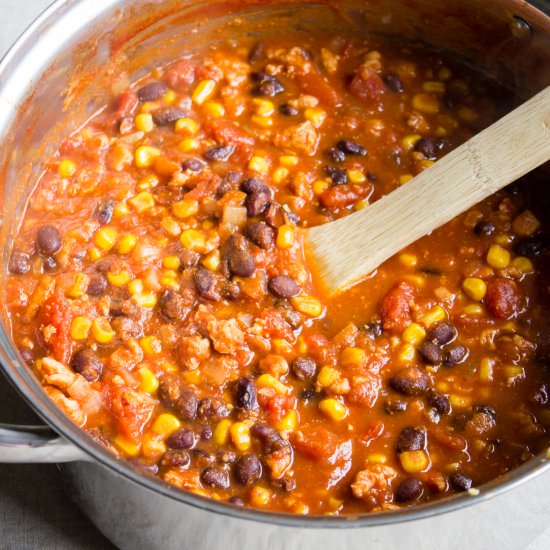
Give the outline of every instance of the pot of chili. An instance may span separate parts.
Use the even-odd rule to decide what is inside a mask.
[[[116,545],[126,548],[222,548],[234,541],[239,548],[316,547],[330,543],[361,548],[369,537],[411,537],[405,521],[427,519],[430,530],[446,528],[445,519],[426,518],[481,502],[546,470],[550,427],[545,366],[548,362],[547,299],[536,289],[545,286],[546,198],[536,180],[547,178],[543,168],[523,190],[516,187],[487,201],[399,255],[347,295],[330,299],[316,295],[303,255],[297,225],[329,222],[402,184],[511,107],[515,97],[526,98],[550,82],[550,20],[544,13],[548,3],[497,2],[355,1],[331,2],[205,1],[56,1],[25,33],[0,64],[0,171],[2,182],[2,313],[0,357],[3,371],[49,427],[1,427],[1,462],[56,462],[66,475],[68,492],[90,518]]]

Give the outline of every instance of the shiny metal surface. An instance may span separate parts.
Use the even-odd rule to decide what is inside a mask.
[[[105,102],[101,82],[116,73],[108,68],[114,56],[117,75],[133,78],[151,46],[161,41],[162,45],[149,60],[150,64],[174,57],[182,47],[193,47],[214,38],[217,25],[224,22],[233,33],[243,32],[243,27],[231,22],[230,12],[245,4],[248,27],[261,34],[265,2],[150,0],[59,0],[35,22],[0,64],[0,136],[5,146],[0,151],[0,178],[3,183],[0,265],[5,266],[9,247],[33,176],[40,172],[42,158],[49,153],[42,145],[82,123]],[[99,447],[53,406],[34,377],[20,361],[10,341],[5,322],[0,325],[0,359],[6,374],[41,417],[65,439],[52,435],[52,442],[31,436],[31,449],[21,448],[20,432],[0,430],[0,460],[50,460],[94,459],[90,464],[79,461],[63,466],[75,500],[103,532],[122,548],[162,548],[227,549],[233,543],[239,548],[324,548],[328,543],[354,549],[384,539],[413,541],[408,524],[395,524],[412,520],[426,522],[426,529],[443,529],[448,518],[422,519],[450,511],[463,514],[471,521],[484,522],[474,510],[455,511],[490,498],[549,468],[545,453],[504,477],[481,487],[479,496],[464,494],[403,511],[349,518],[329,517],[300,517],[240,509],[180,491],[156,479],[140,474]],[[341,9],[349,7],[352,23],[338,20],[332,11],[318,3],[303,2],[298,6],[283,6],[269,11],[271,18],[280,21],[279,29],[298,19],[305,29],[341,26],[357,33],[353,20],[374,22],[368,27],[374,32],[397,32],[412,37],[431,37],[438,47],[446,48],[479,65],[529,95],[549,81],[550,55],[550,21],[523,2],[511,0],[461,2],[461,9],[441,20],[451,1],[435,4],[427,0],[371,2],[366,13],[360,11],[364,1],[335,2]],[[167,8],[188,12],[188,18],[176,18],[173,11],[164,11],[171,32],[153,20],[148,22],[153,32],[135,30],[151,15]],[[513,37],[509,24],[514,14],[528,21],[534,31],[528,36]],[[482,20],[487,27],[487,36],[468,30],[469,18]],[[496,31],[500,40],[486,40]],[[199,11],[217,5],[218,11]],[[5,272],[5,267],[0,272],[0,288]],[[127,25],[134,25],[134,32],[128,32]],[[494,44],[490,50],[483,41]],[[65,93],[76,89],[80,94]]]

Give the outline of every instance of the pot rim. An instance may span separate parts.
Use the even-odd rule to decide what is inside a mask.
[[[157,478],[140,472],[125,459],[120,459],[97,443],[67,417],[47,396],[38,380],[31,371],[21,360],[2,321],[0,325],[0,369],[35,412],[53,429],[98,463],[120,476],[145,488],[174,500],[200,509],[235,518],[289,527],[308,528],[355,528],[379,526],[424,519],[464,508],[473,504],[486,501],[516,487],[548,470],[550,466],[550,448],[504,475],[467,492],[407,508],[391,511],[341,516],[312,515],[304,516],[281,512],[272,512],[237,506],[217,501],[180,489]],[[23,56],[33,42],[33,38],[50,25],[61,13],[77,4],[94,0],[54,0],[26,29],[0,60],[0,91],[4,83],[1,79],[18,57]],[[544,7],[544,0],[532,0],[532,4],[542,11]],[[114,5],[117,0],[108,0]]]

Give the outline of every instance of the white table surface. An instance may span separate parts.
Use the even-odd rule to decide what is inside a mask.
[[[453,514],[443,516],[436,520],[424,521],[408,528],[406,534],[400,529],[395,530],[395,537],[385,532],[368,545],[369,549],[378,548],[388,550],[407,548],[428,550],[550,550],[550,472],[491,501]],[[49,536],[39,542],[36,537],[22,536],[17,541],[13,539],[14,530],[8,525],[0,523],[0,549],[15,548],[19,550],[26,548],[54,549],[58,550],[108,548],[106,542],[97,535],[82,516],[75,513],[73,505],[60,494],[55,503],[62,510],[66,506],[67,521],[63,529],[63,521],[52,530],[50,514],[39,507],[30,506],[24,499],[18,500],[3,492],[7,474],[11,482],[13,475],[25,476],[29,467],[9,468],[0,466],[0,520],[17,522],[17,529],[28,534],[42,530]],[[0,0],[0,56],[40,11],[50,4],[50,0]],[[1,535],[11,532],[11,544]],[[62,482],[56,477],[53,482],[56,490],[61,489],[54,484]],[[10,508],[2,515],[2,506]],[[89,534],[84,540],[82,530]],[[21,483],[25,482],[22,476]]]

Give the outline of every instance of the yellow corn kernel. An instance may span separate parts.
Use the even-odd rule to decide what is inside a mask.
[[[89,252],[89,256],[91,261],[95,261],[101,258],[103,254],[103,253],[99,248],[95,247],[92,247]]]
[[[279,161],[281,165],[288,167],[294,167],[298,165],[299,159],[297,156],[291,155],[284,155],[280,157]]]
[[[332,419],[336,421],[340,421],[344,419],[348,414],[348,410],[346,406],[337,400],[333,398],[327,398],[320,401],[319,405],[319,409],[327,416]]]
[[[385,464],[387,461],[387,456],[381,453],[372,453],[367,456],[368,463],[372,463]]]
[[[421,139],[421,135],[419,134],[412,134],[405,136],[402,141],[402,145],[406,152],[412,150],[416,143]]]
[[[276,243],[279,248],[284,249],[291,248],[295,241],[295,228],[291,225],[286,224],[279,227],[277,237]]]
[[[210,230],[215,228],[216,226],[215,222],[212,220],[204,220],[201,225],[201,228],[205,231],[210,231]]]
[[[113,217],[116,218],[120,218],[125,216],[129,214],[130,210],[125,202],[121,202],[116,205],[116,206],[113,211]]]
[[[449,400],[453,408],[467,408],[471,406],[472,402],[471,397],[467,396],[461,396],[456,394],[452,394],[449,396]]]
[[[515,233],[520,236],[531,236],[537,231],[540,226],[540,222],[534,215],[531,211],[525,210],[515,218],[512,224],[512,228]]]
[[[141,294],[136,294],[131,297],[132,301],[137,305],[144,308],[152,308],[156,305],[157,301],[157,295],[153,292],[145,292]]]
[[[194,138],[185,138],[178,144],[178,148],[181,152],[186,153],[188,153],[194,151],[198,149],[200,144],[198,140]]]
[[[166,288],[177,291],[181,288],[181,285],[172,277],[162,276],[159,280],[160,284],[165,288]]]
[[[135,442],[130,440],[126,438],[121,435],[117,435],[113,440],[113,441],[117,448],[123,452],[126,456],[134,457],[138,455],[141,449],[141,443]]]
[[[276,427],[278,431],[283,432],[291,432],[295,430],[298,423],[298,414],[296,410],[292,409],[277,423]]]
[[[106,276],[110,284],[114,286],[121,287],[127,285],[131,281],[132,275],[127,270],[123,270],[119,272],[107,272]]]
[[[510,252],[499,245],[495,244],[490,246],[486,259],[488,264],[492,267],[496,269],[501,269],[505,268],[510,264],[511,256]]]
[[[518,256],[511,262],[511,266],[518,270],[521,274],[529,274],[534,273],[534,266],[532,262],[527,258],[522,256]]]
[[[463,309],[464,313],[468,315],[482,315],[485,311],[482,305],[478,304],[470,304]]]
[[[268,117],[264,117],[259,115],[252,115],[251,117],[251,121],[258,126],[262,128],[268,128],[272,126],[273,126],[273,119]]]
[[[401,253],[398,258],[400,263],[405,266],[407,267],[411,267],[411,268],[416,266],[418,262],[417,256],[413,254],[407,253]]]
[[[137,213],[141,213],[153,207],[155,203],[154,196],[149,191],[144,191],[134,196],[127,201],[133,206]]]
[[[251,445],[251,439],[249,426],[243,422],[236,422],[231,425],[229,430],[232,442],[235,447],[240,451],[245,451],[249,449]]]
[[[116,250],[120,254],[128,254],[133,250],[137,243],[137,237],[132,234],[128,234],[121,237],[117,244]]]
[[[176,270],[176,271],[180,268],[181,264],[181,262],[178,256],[166,256],[163,260],[163,267],[167,269]]]
[[[445,84],[443,82],[433,81],[427,81],[423,83],[423,89],[427,92],[444,93],[446,88]]]
[[[425,329],[419,324],[413,322],[403,331],[402,336],[403,341],[410,344],[414,346],[418,346],[424,339],[426,335]]]
[[[162,350],[162,346],[161,342],[157,337],[153,336],[147,336],[140,339],[139,342],[140,346],[145,354],[150,357],[160,354]]]
[[[89,277],[83,273],[78,273],[75,278],[75,280],[73,284],[67,292],[67,296],[74,298],[78,298],[83,296],[86,292],[88,285],[89,281]]]
[[[459,118],[466,122],[470,122],[474,121],[477,117],[477,115],[475,111],[469,107],[464,106],[459,109],[457,115],[458,113]]]
[[[414,360],[415,356],[415,348],[411,343],[407,343],[402,346],[400,351],[398,355],[398,359],[401,364],[409,364]]]
[[[208,254],[201,262],[203,266],[212,271],[217,271],[221,263],[220,251],[216,249]]]
[[[155,160],[161,153],[159,149],[154,147],[148,146],[139,146],[135,153],[135,163],[138,168],[147,168],[152,166]]]
[[[189,384],[196,384],[200,383],[201,379],[201,374],[199,369],[195,369],[195,370],[185,372],[184,375],[185,382]]]
[[[128,290],[131,296],[132,295],[137,294],[141,294],[144,290],[143,280],[139,279],[134,279],[128,283]]]
[[[58,172],[61,177],[66,178],[72,177],[76,172],[77,168],[75,163],[71,160],[65,159],[59,163],[58,168]]]
[[[334,382],[338,381],[340,377],[340,373],[334,368],[327,366],[323,366],[320,370],[317,377],[317,383],[322,387],[327,387],[331,386]]]
[[[474,277],[469,277],[463,280],[462,287],[464,291],[472,300],[477,301],[481,301],[485,296],[487,290],[487,286],[485,282],[481,279]]]
[[[252,507],[256,507],[261,508],[266,507],[269,503],[272,497],[272,491],[267,488],[259,486],[254,486],[251,490],[249,496],[249,502]]]
[[[204,235],[200,232],[196,230],[192,229],[187,230],[183,231],[180,237],[180,241],[182,245],[190,250],[201,253],[205,251],[204,250],[206,245],[206,239]]]
[[[274,170],[274,171],[272,175],[272,179],[275,184],[280,184],[284,182],[288,177],[289,176],[289,172],[288,168],[284,167],[279,167]]]
[[[489,382],[493,380],[494,368],[495,362],[492,358],[485,357],[481,359],[479,366],[479,376],[480,380],[485,382]]]
[[[291,302],[294,308],[301,313],[302,313],[311,317],[316,317],[320,316],[323,311],[323,307],[320,301],[316,298],[312,296],[306,295],[302,295],[291,298]]]
[[[192,216],[196,215],[199,210],[199,205],[198,201],[191,199],[183,199],[179,201],[172,204],[172,211],[175,216],[182,219]]]
[[[304,116],[306,120],[310,121],[315,128],[320,128],[323,124],[326,119],[327,113],[323,109],[319,108],[307,108],[304,112]]]
[[[253,156],[250,160],[248,166],[249,169],[254,172],[265,175],[269,172],[269,165],[267,161],[264,157],[257,156]]]
[[[495,243],[504,246],[511,244],[513,241],[513,237],[510,235],[502,233],[496,235],[494,239]]]
[[[423,113],[430,114],[435,114],[439,112],[440,108],[439,102],[437,98],[431,95],[421,93],[413,96],[412,103],[413,108]]]
[[[225,108],[221,103],[213,101],[209,101],[204,104],[203,109],[204,113],[208,116],[212,118],[222,118],[225,114]]]
[[[176,133],[183,134],[191,135],[195,135],[199,128],[199,124],[194,120],[190,118],[183,118],[177,120],[174,128]]]
[[[104,251],[108,251],[112,249],[116,242],[118,235],[118,233],[116,229],[109,227],[103,227],[96,232],[94,236],[94,241],[97,246]]]
[[[177,99],[177,95],[174,90],[171,90],[167,91],[163,98],[164,102],[169,104],[173,104],[176,100]]]
[[[159,183],[159,179],[157,175],[150,173],[152,174],[148,174],[141,179],[136,188],[140,191],[148,191],[156,187]],[[125,214],[129,214],[129,210],[126,204],[123,205],[126,207]]]
[[[313,191],[315,195],[320,195],[326,191],[332,185],[329,181],[325,179],[326,180],[317,180],[312,184]]]
[[[166,445],[163,441],[150,436],[151,435],[147,434],[142,438],[142,456],[149,458],[159,458],[165,453],[167,449]]]
[[[416,450],[414,451],[406,451],[400,454],[399,455],[400,462],[402,467],[406,472],[411,473],[418,473],[423,471],[427,469],[430,463],[430,461],[426,451],[422,450]]]
[[[268,387],[274,389],[278,394],[285,395],[291,393],[292,390],[273,376],[269,374],[263,374],[257,378],[256,382],[258,387],[261,388]]]
[[[442,306],[436,306],[430,310],[419,317],[417,320],[427,328],[429,328],[434,325],[446,319],[446,313]]]
[[[172,414],[168,413],[163,413],[158,416],[155,420],[152,426],[152,431],[162,437],[166,438],[176,431],[181,428],[181,423],[177,417]]]
[[[408,182],[413,179],[414,176],[411,174],[404,174],[399,177],[399,184],[402,185],[406,184]]]
[[[98,343],[103,344],[107,344],[111,342],[117,333],[112,329],[112,328],[108,320],[104,318],[95,318],[92,323],[92,334],[94,338]]]
[[[365,174],[360,170],[355,169],[347,170],[347,174],[349,182],[357,184],[358,183],[364,183],[367,179]]]
[[[274,338],[272,341],[272,350],[275,354],[282,355],[289,355],[293,352],[293,348],[291,344],[284,339],[278,338]]]
[[[139,113],[150,113],[155,110],[159,108],[159,104],[156,102],[144,102],[140,107],[139,111],[141,112]]]
[[[211,98],[214,93],[216,86],[216,82],[213,80],[202,80],[195,88],[192,94],[192,101],[198,105],[201,105]]]
[[[259,115],[264,117],[268,117],[272,115],[275,111],[275,107],[272,101],[264,99],[259,98],[255,98],[251,100],[255,108],[255,112]]]
[[[166,372],[169,373],[175,373],[179,372],[179,368],[176,364],[166,361],[162,361],[160,365],[161,369]]]
[[[92,325],[92,321],[88,317],[84,316],[76,316],[72,321],[70,330],[71,336],[74,340],[83,340],[87,339]]]
[[[366,199],[361,199],[354,204],[354,210],[358,211],[363,209],[367,207],[369,204],[368,200]]]
[[[160,220],[160,225],[163,230],[171,236],[176,237],[181,234],[181,228],[179,224],[173,217],[169,216],[165,216]]]
[[[155,126],[152,115],[149,113],[143,113],[137,115],[135,119],[135,125],[137,130],[147,133],[152,131]]]
[[[309,348],[308,347],[307,341],[305,339],[301,334],[298,338],[297,343],[297,350],[299,354],[303,355],[307,354]]]
[[[366,353],[363,349],[356,347],[350,347],[345,348],[342,352],[340,358],[340,362],[342,366],[351,366],[362,367],[365,365],[367,357]]]
[[[224,445],[228,442],[229,436],[229,431],[232,424],[231,420],[226,418],[219,421],[214,430],[213,435],[214,442],[218,445]]]
[[[145,392],[150,394],[154,394],[157,390],[159,386],[159,381],[157,377],[153,373],[150,369],[146,367],[141,367],[138,372],[140,377],[140,389]]]
[[[504,366],[504,373],[507,379],[510,381],[514,380],[518,378],[523,378],[525,374],[524,368],[520,366],[510,365]]]

